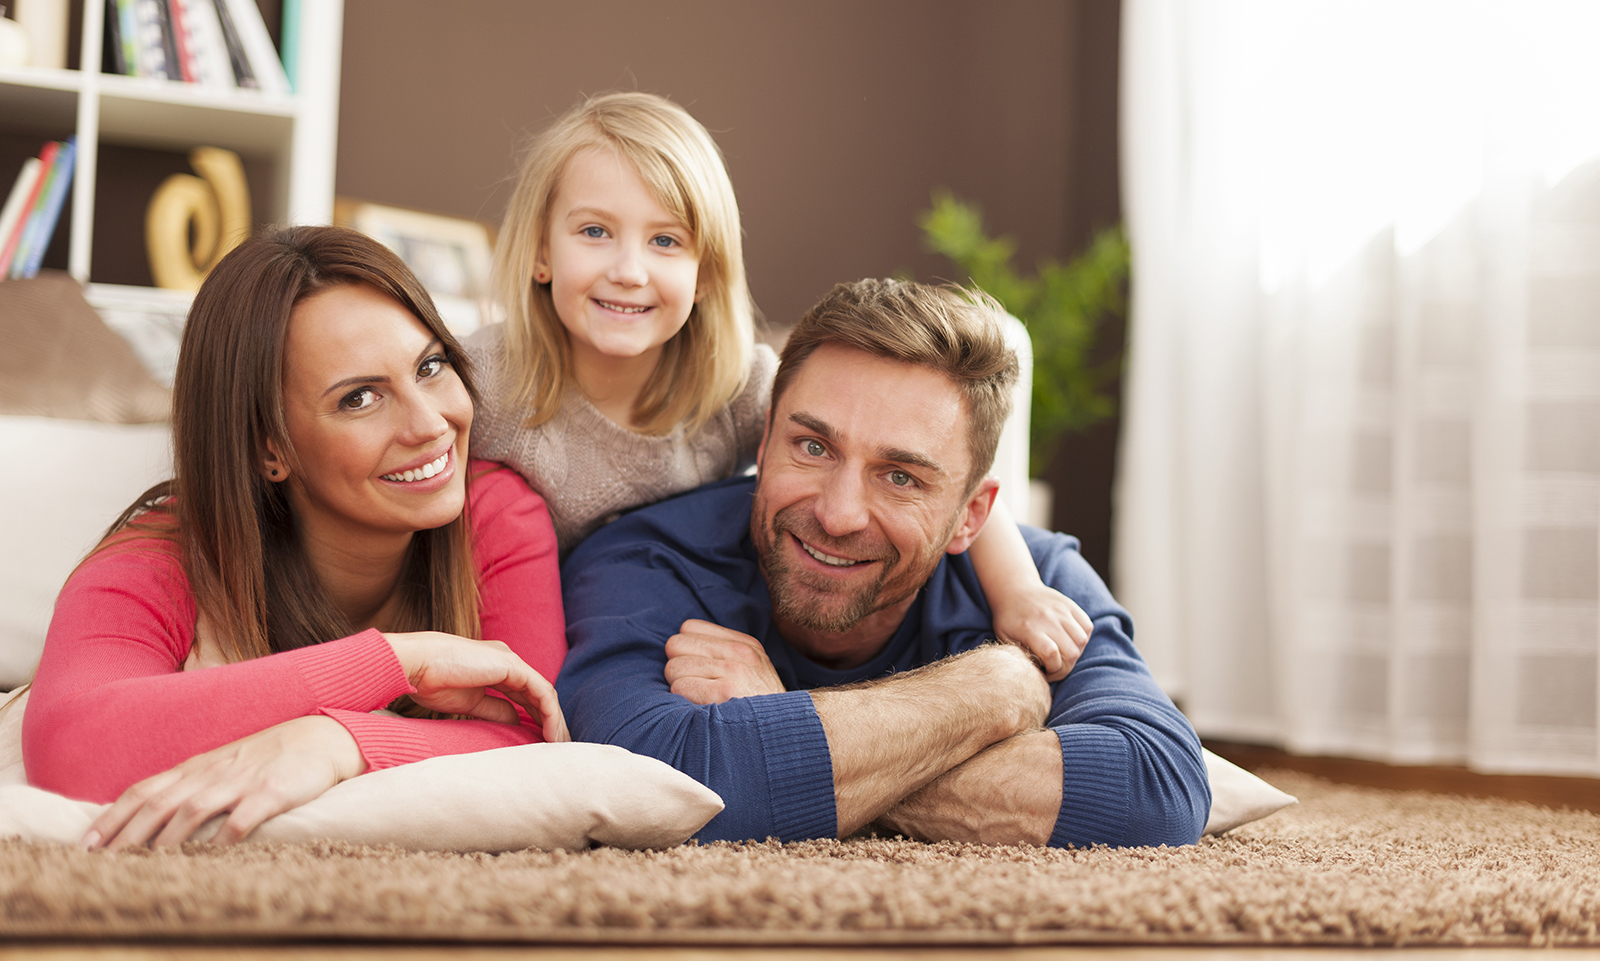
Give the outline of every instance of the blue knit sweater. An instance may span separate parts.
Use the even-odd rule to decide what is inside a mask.
[[[944,557],[884,650],[861,667],[838,672],[816,664],[791,648],[772,625],[769,599],[749,534],[753,479],[735,477],[631,513],[592,535],[568,558],[562,576],[571,650],[556,685],[574,738],[615,744],[663,760],[720,793],[728,806],[697,835],[703,840],[779,838],[783,841],[837,836],[831,760],[825,733],[807,691],[911,669],[977,646],[992,636],[990,611],[970,562],[964,555]],[[1069,677],[1052,685],[1053,705],[1048,724],[1061,738],[1064,800],[1050,841],[1053,846],[1188,844],[1199,839],[1211,799],[1197,734],[1155,682],[1131,641],[1132,623],[1067,536],[1022,529],[1045,582],[1076,600],[1095,622],[1090,641]],[[688,618],[701,618],[760,638],[787,692],[701,706],[672,693],[664,676],[666,642]]]

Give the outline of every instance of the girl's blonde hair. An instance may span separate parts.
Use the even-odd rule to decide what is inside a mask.
[[[555,310],[549,285],[534,283],[535,263],[549,236],[550,208],[569,161],[584,148],[609,149],[631,163],[657,201],[692,232],[699,256],[698,288],[703,292],[681,330],[666,343],[656,368],[634,405],[633,421],[644,434],[665,435],[682,423],[691,433],[743,389],[750,365],[754,338],[753,307],[744,272],[740,223],[735,195],[719,149],[702,125],[675,103],[653,94],[624,92],[591,98],[569,111],[535,139],[524,155],[494,256],[494,290],[506,314],[505,339],[513,402],[528,409],[527,426],[538,426],[553,417],[574,374],[568,336]]]

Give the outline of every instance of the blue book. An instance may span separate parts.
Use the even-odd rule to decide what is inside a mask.
[[[17,271],[18,265],[13,263],[12,277],[30,278],[37,275],[59,219],[75,170],[75,137],[64,141],[55,163],[53,173],[40,202],[29,223],[30,243],[26,260],[19,275]]]
[[[291,92],[297,91],[298,53],[301,13],[301,0],[284,0],[282,12],[281,49],[281,58]]]

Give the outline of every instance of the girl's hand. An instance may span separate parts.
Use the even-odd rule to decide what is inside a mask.
[[[552,684],[501,642],[475,640],[438,632],[385,634],[416,693],[411,695],[414,702],[431,710],[512,724],[520,722],[515,708],[506,700],[488,695],[489,690],[500,691],[538,720],[546,743],[571,740]]]
[[[296,718],[192,758],[171,769],[133,785],[95,820],[81,843],[88,849],[104,847],[114,850],[149,844],[159,847],[179,845],[216,814],[230,813],[210,843],[231,844],[242,840],[265,820],[312,800],[340,781],[364,772],[366,765],[353,737],[337,721],[321,715]]]
[[[997,599],[991,604],[997,638],[1014,644],[1033,654],[1041,663],[1048,681],[1059,681],[1070,672],[1088,641],[1093,624],[1083,610],[1070,598],[1036,580],[1033,584],[1011,591],[1007,597]]]

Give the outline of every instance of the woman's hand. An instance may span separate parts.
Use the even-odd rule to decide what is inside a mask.
[[[511,703],[486,693],[492,689],[504,694],[538,720],[546,743],[571,740],[552,684],[501,642],[473,640],[439,632],[385,633],[415,692],[412,701],[431,710],[514,724],[520,720]]]
[[[95,820],[81,843],[87,848],[106,847],[113,850],[148,844],[159,847],[180,845],[213,816],[230,812],[211,843],[232,844],[245,838],[264,821],[315,798],[338,782],[365,772],[366,764],[353,737],[334,719],[320,715],[295,718],[194,757],[169,770],[133,785]]]
[[[1036,580],[1026,588],[1013,588],[1005,598],[995,598],[992,605],[995,632],[998,639],[1018,645],[1038,658],[1049,682],[1061,680],[1070,672],[1088,641],[1093,625],[1086,613],[1070,598]]]

